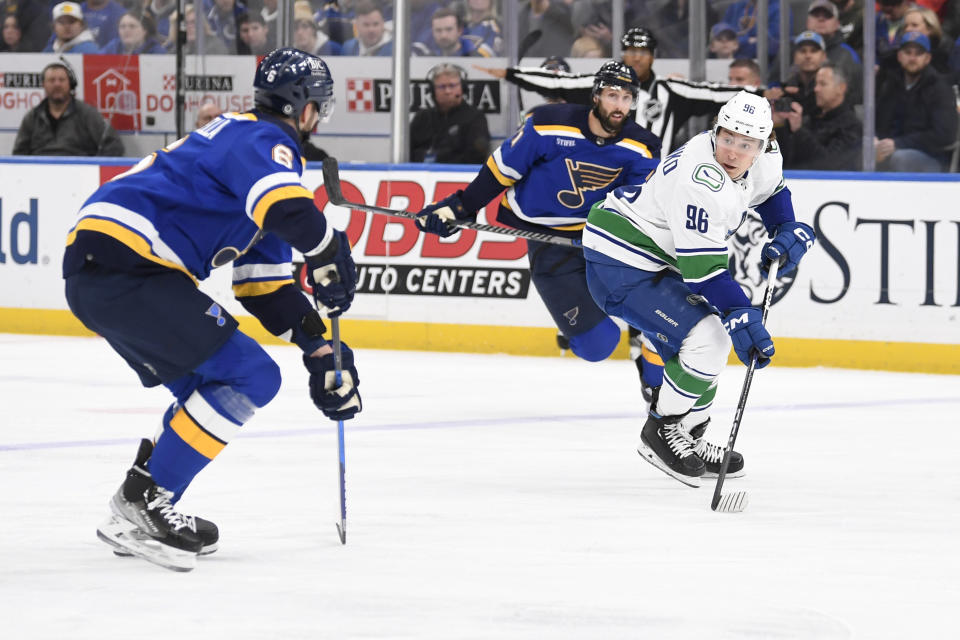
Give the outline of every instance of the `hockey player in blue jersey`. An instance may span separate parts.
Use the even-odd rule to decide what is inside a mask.
[[[481,171],[466,188],[418,212],[418,228],[446,237],[456,231],[455,220],[475,219],[476,213],[505,189],[496,219],[513,228],[547,232],[579,239],[591,204],[619,186],[642,183],[657,165],[660,153],[660,139],[630,120],[629,113],[635,107],[639,84],[633,70],[621,62],[604,62],[594,79],[592,106],[569,104],[544,105],[537,109],[514,136],[506,141],[489,157]],[[528,256],[533,282],[558,328],[569,341],[570,350],[584,361],[605,360],[615,349],[620,339],[620,328],[592,300],[586,286],[584,257],[580,248],[528,241]]]
[[[138,374],[144,386],[166,385],[176,399],[165,413],[155,442],[143,439],[134,464],[110,504],[112,515],[98,528],[98,535],[123,555],[135,555],[174,570],[192,570],[198,556],[215,550],[220,535],[212,522],[177,512],[175,505],[198,472],[217,456],[250,418],[273,398],[280,386],[280,369],[256,342],[238,330],[237,320],[195,286],[215,268],[232,264],[234,296],[271,332],[301,347],[313,402],[331,419],[350,419],[362,408],[351,348],[342,343],[343,384],[336,387],[333,356],[321,317],[295,285],[291,273],[291,246],[303,253],[317,298],[335,316],[347,310],[355,294],[356,271],[346,234],[329,226],[301,182],[300,132],[329,119],[334,105],[333,81],[322,59],[295,49],[278,49],[263,58],[254,79],[256,109],[250,112],[224,114],[103,185],[84,204],[68,237],[63,266],[67,301],[72,311],[88,328],[104,337]]]

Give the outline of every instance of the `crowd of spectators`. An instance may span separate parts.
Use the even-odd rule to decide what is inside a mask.
[[[732,61],[730,76],[750,71],[738,61],[756,61],[758,33],[767,33],[769,76],[756,80],[756,89],[773,101],[777,133],[782,139],[787,168],[857,169],[860,165],[860,125],[863,115],[863,21],[865,0],[768,0],[768,24],[760,24],[757,0],[707,0],[707,56]],[[875,50],[876,108],[876,161],[883,170],[941,171],[957,160],[958,86],[960,82],[960,0],[875,0],[877,9]],[[175,51],[177,0],[0,0],[0,52],[155,54]],[[385,0],[297,0],[293,4],[292,44],[320,56],[389,56],[393,55],[393,3]],[[526,57],[608,58],[622,55],[618,43],[613,43],[610,0],[529,0],[521,2],[514,20]],[[410,0],[410,54],[448,58],[504,56],[502,4],[500,0]],[[185,6],[186,53],[263,55],[277,46],[278,0],[193,0]],[[654,58],[687,58],[691,0],[624,0],[624,27],[644,26],[657,36],[658,51],[624,50],[624,60],[643,78]],[[789,13],[790,63],[786,77],[780,77],[779,28],[781,10]],[[425,108],[437,109],[433,100]]]

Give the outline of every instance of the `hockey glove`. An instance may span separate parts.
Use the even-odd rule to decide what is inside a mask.
[[[751,356],[755,354],[758,358],[756,368],[760,369],[768,365],[775,351],[773,342],[770,335],[762,323],[762,311],[754,307],[734,307],[729,310],[723,322],[725,328],[731,338],[736,355],[742,363],[749,366]]]
[[[326,248],[318,254],[305,257],[307,267],[307,281],[313,289],[316,299],[329,310],[330,317],[339,316],[349,308],[356,292],[357,272],[347,237],[343,231],[334,230],[332,239]]]
[[[465,221],[474,219],[476,214],[467,212],[461,200],[462,189],[438,202],[426,207],[418,213],[415,221],[418,229],[444,237],[448,237],[453,234],[459,232],[459,228],[456,224],[457,221]]]
[[[784,222],[777,229],[777,233],[771,242],[764,245],[762,255],[770,261],[781,260],[781,265],[778,272],[785,275],[795,270],[805,253],[815,244],[815,233],[809,225],[801,222]]]
[[[348,420],[362,410],[362,401],[358,390],[359,378],[354,364],[352,351],[346,344],[341,342],[342,369],[341,374],[341,384],[338,388],[336,383],[334,354],[330,353],[319,357],[313,357],[305,354],[303,358],[304,364],[310,373],[309,384],[310,395],[315,405],[329,418],[335,420]]]

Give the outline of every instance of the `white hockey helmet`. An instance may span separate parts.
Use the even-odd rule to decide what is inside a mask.
[[[717,121],[713,131],[715,135],[721,127],[730,131],[763,141],[767,140],[773,129],[772,115],[770,105],[766,98],[745,91],[741,91],[722,106],[717,117]]]

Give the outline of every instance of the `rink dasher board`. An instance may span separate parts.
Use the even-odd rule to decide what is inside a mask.
[[[767,323],[777,342],[780,363],[960,373],[960,279],[960,220],[954,205],[960,185],[955,176],[787,173],[798,219],[813,225],[819,239],[794,277],[782,279]],[[309,166],[302,181],[335,227],[348,231],[360,273],[359,292],[343,329],[358,346],[372,347],[556,355],[553,325],[530,282],[524,240],[467,231],[447,240],[416,232],[412,221],[327,205],[319,164]],[[102,182],[123,170],[131,160],[35,159],[0,157],[0,332],[84,334],[66,307],[60,270],[64,241],[84,200]],[[347,199],[392,208],[414,210],[467,184],[478,168],[458,165],[424,170],[422,165],[342,164],[342,185]],[[756,254],[765,233],[757,220],[751,220],[730,239],[735,276],[757,303],[761,279]],[[233,314],[244,316],[230,289],[230,269],[218,269],[200,286]],[[270,339],[254,320],[246,318],[243,326],[261,338]],[[478,221],[492,223],[497,201],[480,214]],[[626,356],[624,344],[616,355]]]

